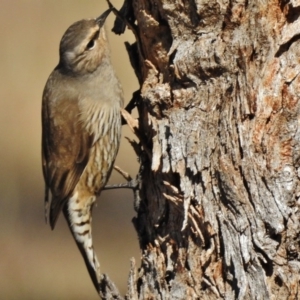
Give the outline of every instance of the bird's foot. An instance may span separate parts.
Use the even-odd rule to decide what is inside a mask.
[[[104,190],[116,189],[123,188],[128,188],[133,190],[134,196],[134,207],[136,211],[138,211],[140,204],[141,200],[140,196],[141,180],[141,176],[140,171],[134,180],[130,175],[130,174],[126,172],[117,166],[114,166],[114,169],[122,175],[127,181],[127,183],[123,183],[110,185],[106,185],[103,189]]]
[[[123,183],[110,185],[106,185],[103,189],[103,190],[116,189],[121,188],[125,188],[134,189],[132,190],[138,189],[139,185],[139,181],[138,178],[140,176],[137,176],[137,178],[133,179],[130,175],[130,174],[126,172],[119,167],[118,166],[114,166],[114,169],[120,174],[127,180],[127,183]]]

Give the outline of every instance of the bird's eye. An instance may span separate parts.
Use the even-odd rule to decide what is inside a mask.
[[[86,47],[87,50],[90,50],[94,48],[95,44],[95,42],[93,38],[92,40],[90,40]]]

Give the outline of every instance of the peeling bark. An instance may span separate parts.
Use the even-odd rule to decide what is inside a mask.
[[[142,251],[142,261],[138,271],[132,260],[126,299],[300,299],[299,286],[300,272],[299,203],[300,152],[299,105],[300,89],[300,1],[254,1],[196,0],[192,1],[170,0],[130,0],[127,4],[132,6],[136,24],[137,45],[126,45],[141,86],[140,100],[138,104],[139,118],[139,136],[142,143],[141,166],[142,185],[140,193],[141,200],[134,221]]]

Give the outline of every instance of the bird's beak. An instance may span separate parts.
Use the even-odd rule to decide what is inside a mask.
[[[105,21],[107,17],[110,13],[113,10],[110,8],[103,13],[97,18],[96,19],[97,24],[101,27],[100,28],[103,26]]]

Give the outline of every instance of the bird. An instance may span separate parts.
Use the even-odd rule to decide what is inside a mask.
[[[42,95],[42,166],[45,185],[45,210],[46,218],[53,230],[61,211],[65,218],[75,241],[82,255],[93,283],[98,293],[101,277],[99,261],[93,247],[92,232],[92,209],[97,197],[104,188],[111,174],[119,147],[121,136],[121,109],[123,105],[123,90],[110,61],[110,51],[104,25],[105,21],[112,9],[108,9],[98,17],[94,19],[84,19],[76,22],[67,29],[60,42],[59,49],[59,62],[48,78]]]

